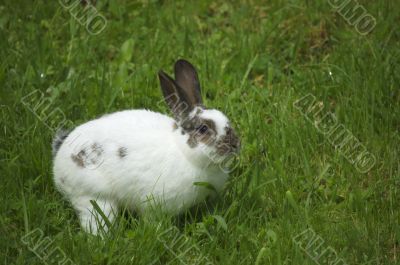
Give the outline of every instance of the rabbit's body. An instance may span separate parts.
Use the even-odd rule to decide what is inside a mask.
[[[227,174],[216,167],[208,166],[193,158],[189,157],[190,151],[181,132],[175,128],[175,121],[171,118],[162,114],[144,110],[132,110],[114,113],[89,122],[78,127],[70,133],[56,155],[54,165],[55,182],[58,189],[72,201],[90,197],[94,200],[103,199],[118,205],[123,204],[140,212],[156,202],[162,204],[163,209],[172,214],[176,214],[201,201],[211,194],[212,190],[200,186],[196,186],[194,182],[208,182],[220,191],[227,178]]]
[[[161,71],[159,75],[165,99],[174,114],[175,119],[159,113],[145,110],[130,110],[109,114],[81,125],[68,134],[60,133],[53,142],[54,154],[54,178],[56,186],[71,203],[78,213],[82,227],[96,234],[100,225],[104,226],[104,221],[96,213],[91,201],[95,201],[111,222],[114,218],[118,207],[127,207],[141,213],[153,206],[161,207],[164,212],[178,214],[222,190],[229,175],[218,164],[232,152],[236,152],[240,144],[229,124],[229,120],[220,111],[203,108],[196,73],[193,66],[182,60],[176,63],[176,81]],[[212,188],[202,183],[211,184]],[[182,85],[188,91],[183,91]]]

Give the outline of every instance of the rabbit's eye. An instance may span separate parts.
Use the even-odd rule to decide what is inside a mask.
[[[208,127],[206,125],[202,125],[200,126],[199,126],[197,130],[201,133],[199,134],[204,134],[208,131]]]

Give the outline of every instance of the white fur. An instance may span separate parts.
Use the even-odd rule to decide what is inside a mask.
[[[72,204],[79,214],[82,227],[93,233],[98,233],[98,225],[104,223],[94,221],[97,216],[92,215],[93,207],[89,200],[95,200],[109,220],[113,220],[118,207],[128,207],[140,213],[144,212],[157,202],[164,211],[173,214],[178,214],[213,194],[211,190],[204,187],[194,185],[194,182],[207,182],[213,185],[217,191],[221,191],[228,175],[218,168],[216,164],[212,163],[201,147],[191,148],[187,145],[188,134],[182,135],[180,129],[174,130],[173,126],[175,121],[171,118],[162,114],[144,110],[130,110],[107,115],[101,118],[86,123],[78,127],[69,134],[55,156],[54,163],[54,179],[56,186]],[[102,151],[101,155],[92,154],[85,162],[85,168],[72,159],[84,148],[91,148],[94,144],[101,147]],[[210,110],[206,110],[202,115],[215,121],[221,131],[228,118]],[[118,149],[122,147],[126,149],[126,157],[120,157]]]
[[[203,110],[198,116],[204,119],[209,119],[214,121],[216,126],[217,135],[221,136],[224,135],[224,128],[229,126],[229,121],[227,117],[221,112],[217,110],[213,109],[205,109],[207,110]]]

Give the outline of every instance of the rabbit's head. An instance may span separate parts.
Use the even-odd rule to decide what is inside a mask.
[[[192,149],[196,156],[209,158],[213,163],[219,163],[227,157],[232,155],[238,153],[240,146],[240,141],[230,123],[229,119],[220,110],[206,108],[203,104],[199,80],[196,70],[193,65],[184,60],[178,60],[175,64],[175,80],[161,70],[159,76],[161,87],[165,100],[172,112],[176,121],[173,129],[180,133],[185,141],[187,146]]]

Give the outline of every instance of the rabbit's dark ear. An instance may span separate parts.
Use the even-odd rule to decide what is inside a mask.
[[[181,59],[176,62],[174,67],[175,73],[175,79],[177,84],[182,88],[188,99],[193,106],[202,105],[201,90],[197,72],[195,68],[192,64],[185,60]]]
[[[158,75],[159,77],[162,92],[165,100],[171,111],[173,112],[174,116],[178,121],[184,119],[190,112],[193,108],[193,105],[189,101],[187,97],[183,91],[179,86],[169,75],[162,71],[159,71]]]

